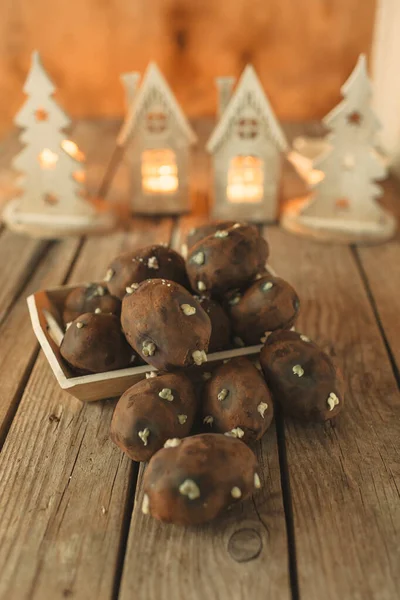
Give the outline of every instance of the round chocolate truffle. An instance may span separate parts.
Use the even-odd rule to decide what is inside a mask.
[[[255,233],[255,228],[251,226],[236,224],[231,228],[220,230],[202,240],[192,247],[187,259],[187,270],[192,288],[201,293],[221,294],[230,289],[240,288],[249,283],[258,272],[264,268],[268,255],[268,246],[266,241],[259,235]]]
[[[168,440],[163,448],[152,457],[145,472],[143,483],[144,493],[142,507],[143,513],[150,514],[161,521],[183,525],[194,525],[204,523],[215,518],[226,508],[248,497],[257,489],[261,487],[256,457],[250,448],[237,439],[218,434],[200,434],[182,440],[176,439]]]
[[[280,404],[284,414],[300,419],[310,421],[324,421],[336,417],[342,408],[344,401],[344,384],[342,378],[329,356],[325,353],[305,335],[290,331],[276,331],[268,337],[260,355],[260,362],[268,385],[271,390],[274,400]]]
[[[137,359],[122,333],[119,319],[114,315],[103,313],[87,313],[80,316],[69,325],[66,331],[60,347],[60,352],[63,358],[74,368],[85,373],[99,373],[133,366]]]
[[[172,281],[157,279],[143,281],[137,288],[125,296],[122,303],[121,321],[123,330],[128,341],[144,360],[159,370],[169,370],[179,367],[186,367],[194,364],[200,365],[207,360],[206,354],[211,333],[211,324],[210,319],[197,300],[183,287]]]
[[[167,439],[187,436],[191,429],[197,408],[197,401],[191,381],[182,373],[166,373],[153,378],[143,380],[126,390],[119,400],[115,408],[111,425],[111,439],[134,461],[147,461],[158,450],[162,447]]]
[[[265,275],[254,282],[243,292],[238,291],[231,294],[227,301],[227,305],[235,335],[242,339],[246,345],[255,345],[265,341],[266,333],[281,329],[290,329],[296,321],[300,307],[300,301],[294,289],[283,279],[269,275]]]
[[[190,230],[187,235],[186,242],[188,250],[189,250],[196,244],[201,240],[202,240],[210,235],[214,235],[216,231],[228,229],[237,223],[237,221],[221,220],[216,220],[199,226]]]
[[[121,301],[117,298],[112,296],[106,286],[96,283],[92,283],[85,286],[79,286],[72,290],[68,295],[65,301],[63,316],[63,320],[65,324],[69,323],[84,313],[110,313],[119,316],[121,311]]]
[[[209,317],[211,322],[211,335],[208,350],[210,353],[220,351],[230,347],[231,333],[231,326],[230,321],[225,311],[218,302],[205,296],[199,297],[195,296]]]
[[[185,262],[182,256],[168,247],[161,245],[153,245],[136,251],[123,254],[115,258],[109,266],[105,278],[108,288],[112,294],[122,299],[129,289],[133,287],[137,284],[147,279],[166,279],[174,281],[185,287],[189,287],[186,271]]]
[[[269,390],[261,374],[249,360],[243,357],[232,359],[216,368],[206,385],[203,398],[203,423],[213,431],[220,432],[233,437],[237,437],[247,443],[260,439],[264,434],[270,425],[273,417],[273,404]]]

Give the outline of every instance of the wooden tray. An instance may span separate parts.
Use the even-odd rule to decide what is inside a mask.
[[[74,375],[60,355],[59,347],[63,338],[64,333],[61,316],[66,297],[77,285],[64,286],[38,292],[28,297],[27,302],[34,332],[54,374],[61,388],[82,401],[93,401],[121,395],[125,390],[138,381],[145,378],[146,373],[157,370],[148,365],[123,369],[96,374],[80,376]],[[207,371],[207,365],[222,361],[233,357],[259,354],[262,345],[244,347],[208,354],[208,362],[201,367],[193,367],[197,370]]]

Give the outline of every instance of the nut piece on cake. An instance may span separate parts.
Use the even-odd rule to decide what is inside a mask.
[[[212,432],[220,432],[232,437],[237,437],[247,443],[261,438],[269,427],[273,417],[273,405],[270,392],[261,374],[248,359],[241,357],[232,359],[228,362],[217,367],[205,387],[203,398],[203,422],[210,427]]]
[[[145,472],[143,484],[144,494],[142,509],[145,514],[149,514],[161,521],[184,525],[194,525],[204,523],[215,518],[226,508],[248,497],[260,487],[257,461],[253,452],[239,440],[219,434],[202,434],[175,441],[157,452],[151,459]]]
[[[211,332],[211,324],[210,319],[197,300],[183,287],[172,281],[157,279],[143,281],[134,292],[125,296],[122,303],[121,321],[123,330],[128,341],[144,360],[159,370],[170,370],[174,368],[190,366],[194,364],[199,365],[207,361],[207,353]]]
[[[265,275],[254,282],[245,291],[232,293],[227,300],[226,305],[229,311],[235,335],[239,337],[248,345],[255,345],[264,342],[265,334],[280,329],[290,329],[296,321],[300,308],[300,301],[294,289],[283,279],[269,275]]]
[[[66,331],[60,347],[60,352],[63,358],[74,368],[84,373],[98,373],[134,366],[138,359],[127,342],[122,332],[119,319],[114,315],[102,313],[87,313],[80,316],[70,324]]]
[[[119,316],[121,311],[121,302],[119,298],[112,296],[106,286],[96,283],[92,283],[85,286],[80,286],[71,291],[66,298],[63,313],[63,320],[65,325],[71,322],[84,313],[110,313]]]
[[[195,244],[207,237],[216,233],[216,231],[222,231],[231,227],[235,225],[238,221],[219,220],[206,223],[190,230],[186,238],[186,243],[189,251]]]
[[[181,438],[188,435],[192,426],[197,407],[197,401],[191,381],[182,373],[166,373],[153,378],[143,380],[126,390],[119,400],[115,408],[111,425],[111,438],[133,461],[146,461],[170,439]]]
[[[185,262],[182,256],[173,250],[163,245],[153,245],[136,251],[122,254],[118,256],[110,263],[105,276],[105,281],[111,293],[121,299],[126,295],[127,289],[132,288],[132,284],[137,284],[147,279],[155,279],[155,278],[172,280],[186,287],[189,286],[186,271]]]
[[[261,237],[253,226],[237,224],[230,228],[218,231],[200,241],[190,249],[187,261],[187,270],[191,286],[196,292],[220,295],[230,289],[243,287],[250,282],[255,275],[264,269],[269,252],[267,242]]]
[[[324,421],[336,417],[342,409],[344,402],[344,381],[329,356],[322,351],[318,346],[303,335],[292,331],[277,331],[270,335],[261,351],[260,362],[267,382],[273,396],[274,401],[279,403],[284,413],[295,418],[308,421]]]

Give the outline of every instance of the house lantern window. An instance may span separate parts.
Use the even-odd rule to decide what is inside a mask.
[[[151,149],[142,152],[141,170],[142,180],[142,188],[145,194],[171,194],[177,191],[178,187],[178,175],[175,152],[170,149]]]
[[[264,183],[263,162],[260,158],[253,156],[237,156],[232,158],[228,172],[227,193],[228,201],[234,203],[255,203],[262,201],[264,193]]]
[[[237,123],[237,130],[238,134],[241,139],[254,139],[258,134],[258,121],[253,118],[240,118]]]
[[[147,128],[148,132],[153,133],[161,133],[166,130],[167,121],[167,117],[165,113],[161,111],[153,111],[148,113],[147,114]]]

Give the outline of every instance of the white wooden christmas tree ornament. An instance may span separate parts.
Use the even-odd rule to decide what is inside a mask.
[[[3,219],[9,227],[19,232],[38,237],[51,239],[69,235],[102,231],[107,230],[114,225],[115,219],[108,211],[101,210],[85,198],[85,190],[84,185],[85,175],[83,163],[84,155],[73,141],[67,139],[63,130],[70,125],[70,120],[52,98],[55,88],[42,66],[38,52],[32,54],[32,64],[24,86],[24,91],[29,97],[15,117],[15,124],[24,129],[20,137],[25,146],[13,161],[13,166],[23,174],[19,180],[22,194],[7,204],[3,212]]]
[[[131,202],[133,212],[143,214],[176,214],[187,212],[190,207],[188,186],[189,182],[189,167],[190,147],[197,139],[174,95],[155,63],[150,63],[145,73],[139,89],[135,93],[125,120],[118,137],[117,144],[125,147],[125,156],[131,172]]]
[[[253,67],[248,65],[241,76],[235,89],[232,94],[234,80],[230,77],[216,79],[219,95],[219,120],[207,144],[207,150],[212,156],[214,171],[214,201],[212,213],[214,218],[244,220],[256,222],[264,222],[276,220],[278,211],[278,194],[283,154],[288,150],[288,144]]]
[[[394,235],[396,228],[396,220],[378,204],[377,199],[382,193],[376,182],[384,178],[387,173],[385,160],[376,149],[376,134],[380,127],[379,122],[371,107],[372,89],[368,75],[365,55],[361,55],[354,70],[341,89],[344,99],[322,120],[331,132],[325,140],[308,140],[304,138],[295,141],[296,153],[292,153],[293,163],[309,182],[312,192],[308,198],[289,202],[284,211],[281,222],[282,226],[295,233],[311,236],[322,241],[355,242],[378,242],[386,240]]]

